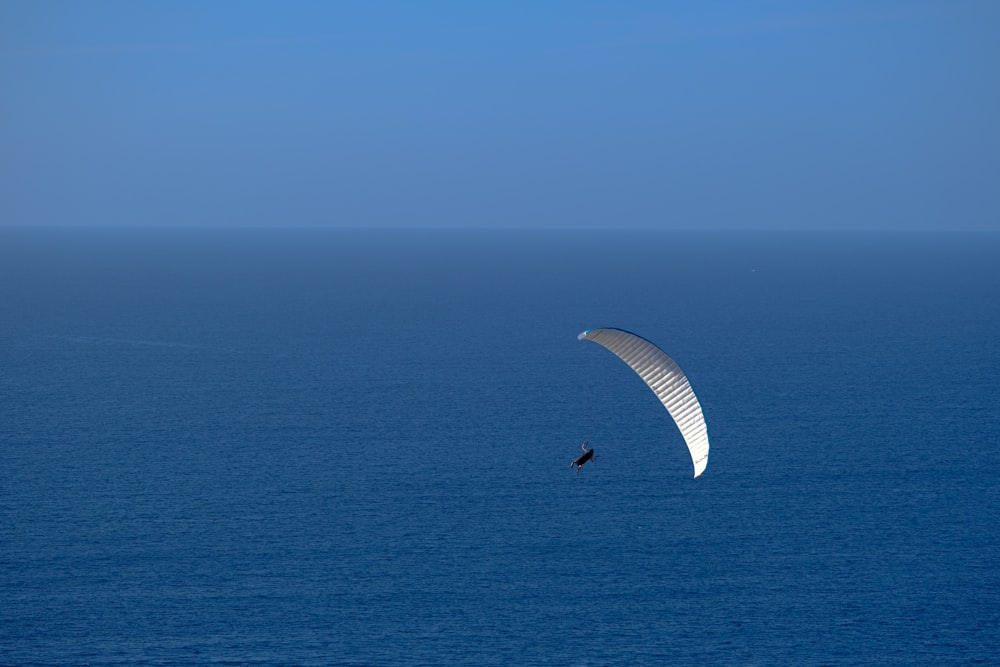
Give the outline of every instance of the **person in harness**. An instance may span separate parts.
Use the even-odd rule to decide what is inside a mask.
[[[585,463],[592,460],[596,461],[594,454],[594,449],[587,449],[588,440],[582,442],[581,448],[584,453],[571,463],[571,467],[576,467],[577,474],[579,473]]]

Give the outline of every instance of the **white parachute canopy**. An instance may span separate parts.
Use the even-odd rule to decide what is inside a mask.
[[[686,376],[675,361],[651,342],[635,334],[617,328],[598,328],[585,331],[577,336],[579,340],[591,340],[605,347],[629,365],[642,379],[657,396],[677,425],[688,447],[694,466],[694,478],[698,477],[707,467],[709,444],[707,429],[701,406]]]

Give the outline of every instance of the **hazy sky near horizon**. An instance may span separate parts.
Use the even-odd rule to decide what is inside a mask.
[[[796,2],[377,2],[173,2],[4,0],[0,5],[0,225],[224,225],[395,227],[914,228],[1000,229],[1000,3],[989,0]]]

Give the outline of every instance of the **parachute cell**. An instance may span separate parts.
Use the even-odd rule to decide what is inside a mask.
[[[698,477],[707,467],[709,444],[707,429],[701,406],[686,376],[675,361],[650,341],[628,331],[612,328],[589,329],[578,335],[578,340],[591,340],[608,349],[632,368],[655,394],[670,414],[680,431],[688,447],[694,466],[694,477]]]

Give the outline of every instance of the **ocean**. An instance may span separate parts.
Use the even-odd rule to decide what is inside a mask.
[[[1000,234],[981,232],[659,232],[649,231],[0,228],[0,665],[1000,665]],[[696,480],[680,432],[643,382],[607,350],[575,337],[587,328],[628,328],[658,344],[683,367],[702,403],[712,445],[707,471]],[[569,466],[585,438],[599,455],[576,475]]]

